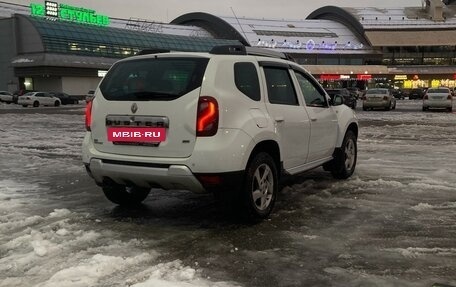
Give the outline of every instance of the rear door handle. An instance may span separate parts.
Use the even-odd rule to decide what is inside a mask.
[[[275,117],[275,121],[278,122],[284,122],[284,117]]]
[[[317,120],[317,118],[311,118],[312,123],[313,122],[316,122]]]

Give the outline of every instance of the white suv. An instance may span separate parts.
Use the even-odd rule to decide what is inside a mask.
[[[334,177],[344,179],[352,175],[356,166],[358,125],[354,112],[343,103],[343,98],[338,96],[331,100],[316,80],[304,69],[281,54],[242,46],[218,46],[208,53],[175,52],[140,55],[119,61],[109,71],[96,90],[94,99],[86,107],[86,133],[83,144],[83,161],[89,174],[103,190],[107,198],[114,203],[124,205],[138,204],[144,200],[152,188],[187,190],[199,193],[212,192],[225,204],[254,219],[263,219],[271,213],[277,195],[280,176],[284,174],[296,174],[321,166],[332,173]]]

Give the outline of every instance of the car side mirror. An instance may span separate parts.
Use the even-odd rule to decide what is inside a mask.
[[[333,106],[337,106],[345,104],[344,103],[344,99],[342,95],[338,94],[336,96],[335,94],[331,100],[331,103]]]

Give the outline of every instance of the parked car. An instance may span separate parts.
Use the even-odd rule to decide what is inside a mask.
[[[21,106],[26,107],[30,105],[34,107],[39,107],[40,105],[49,106],[60,106],[61,102],[59,98],[55,97],[50,94],[46,92],[30,92],[18,97],[18,104],[23,105]]]
[[[347,89],[357,100],[362,96],[363,92],[357,87],[347,87]]]
[[[362,99],[363,107],[364,112],[369,109],[373,110],[374,109],[379,109],[379,108],[387,110],[396,109],[396,99],[392,94],[389,89],[383,88],[374,88],[368,90]]]
[[[392,89],[391,92],[394,97],[394,98],[402,100],[405,99],[406,95],[403,91],[404,90],[398,89]]]
[[[73,104],[78,104],[78,99],[67,94],[62,92],[51,92],[50,94],[55,97],[60,99],[62,105]]]
[[[252,219],[265,219],[272,211],[279,188],[278,182],[282,174],[294,175],[323,165],[335,178],[344,179],[352,175],[356,166],[358,125],[354,112],[344,104],[341,96],[335,96],[332,101],[315,78],[299,65],[286,59],[285,54],[240,46],[216,46],[208,53],[176,52],[135,56],[121,60],[113,65],[101,82],[94,98],[86,107],[86,133],[82,147],[82,159],[88,173],[102,189],[106,197],[114,203],[127,206],[141,203],[153,188],[189,190],[198,193],[213,192],[220,202],[232,210]]]
[[[445,109],[450,112],[452,112],[453,102],[453,97],[449,88],[443,87],[437,88],[429,88],[423,98],[423,102],[422,111],[426,111],[430,109]]]
[[[415,89],[411,89],[409,93],[409,98],[410,100],[417,99],[422,99],[424,95],[424,90],[421,88],[413,88]]]
[[[85,98],[86,103],[87,103],[93,100],[95,93],[95,91],[93,90],[89,90]]]
[[[351,94],[346,88],[341,88],[339,89],[325,89],[329,96],[333,99],[334,95],[341,95],[344,99],[344,104],[345,104],[355,110],[357,103],[356,97]]]
[[[8,104],[9,104],[13,102],[13,95],[10,93],[6,91],[0,91],[0,102],[4,102]]]

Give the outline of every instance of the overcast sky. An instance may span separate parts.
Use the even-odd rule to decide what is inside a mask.
[[[220,16],[233,16],[232,8],[238,17],[272,18],[299,19],[303,19],[314,10],[327,5],[333,5],[343,7],[421,7],[421,0],[320,0],[246,0],[52,0],[60,3],[93,9],[99,13],[110,17],[125,18],[127,19],[131,17],[151,20],[163,22],[169,22],[181,15],[191,12],[206,12]],[[3,0],[3,1],[17,4],[44,3],[44,0]]]

